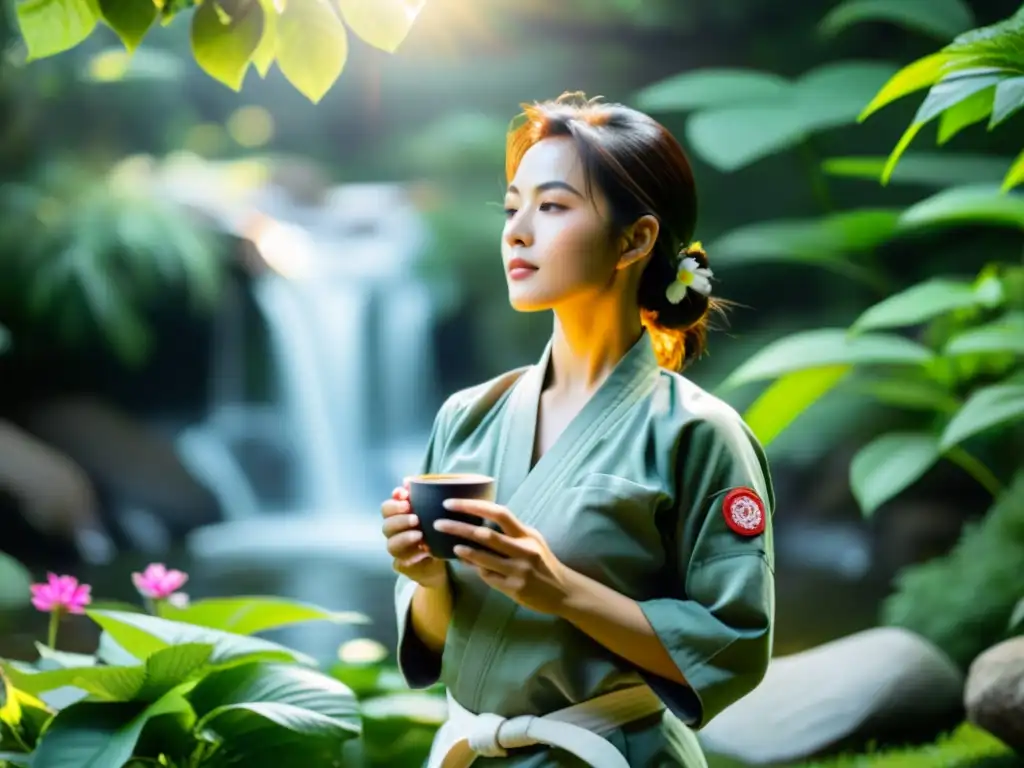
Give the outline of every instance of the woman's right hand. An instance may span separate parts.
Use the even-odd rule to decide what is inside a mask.
[[[391,498],[382,504],[381,510],[384,520],[382,530],[387,540],[387,550],[392,557],[394,570],[427,588],[443,588],[447,582],[447,573],[444,561],[431,556],[424,541],[417,517],[413,513],[409,500],[408,484],[393,490]]]

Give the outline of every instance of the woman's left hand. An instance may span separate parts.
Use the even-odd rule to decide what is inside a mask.
[[[522,606],[545,614],[559,614],[568,597],[570,570],[556,558],[539,532],[521,523],[506,507],[486,501],[463,499],[453,499],[446,502],[445,507],[450,510],[479,516],[495,523],[502,529],[498,532],[489,527],[468,524],[446,519],[439,520],[434,524],[437,530],[473,541],[487,548],[490,552],[463,545],[455,546],[455,552],[460,560],[475,568],[484,582],[505,594]]]

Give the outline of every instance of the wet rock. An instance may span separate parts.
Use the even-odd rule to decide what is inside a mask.
[[[763,682],[750,694],[725,710],[698,734],[706,750],[753,765],[786,764],[862,746],[868,743],[922,743],[953,726],[962,718],[963,674],[941,651],[926,640],[906,630],[895,628],[875,628],[826,643],[810,650],[772,660]]]
[[[989,649],[976,658],[969,669],[964,697],[964,701],[969,720],[998,738],[1017,751],[1024,754],[1024,637],[1018,637],[1003,642]]]

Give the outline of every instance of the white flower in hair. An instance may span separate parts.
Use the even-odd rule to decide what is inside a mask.
[[[713,273],[710,268],[702,267],[695,257],[687,254],[694,253],[704,253],[701,245],[698,241],[682,252],[682,258],[675,278],[666,291],[666,296],[670,303],[677,304],[682,301],[688,290],[693,290],[708,297],[711,293],[711,280]]]

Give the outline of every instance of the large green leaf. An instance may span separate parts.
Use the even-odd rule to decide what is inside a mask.
[[[790,82],[776,74],[756,70],[707,68],[679,74],[653,84],[640,91],[636,97],[637,107],[649,112],[681,112],[708,108],[769,101],[788,97],[792,86]]]
[[[98,0],[99,8],[104,20],[119,37],[127,50],[131,52],[137,48],[157,18],[158,12],[157,5],[151,0]]]
[[[278,67],[293,86],[314,103],[318,103],[327,92],[343,71],[348,55],[348,41],[344,25],[326,0],[289,0],[277,23],[277,48],[276,53]]]
[[[161,616],[167,619],[243,635],[250,635],[300,623],[315,621],[326,621],[334,623],[366,623],[370,620],[365,615],[354,612],[333,612],[314,605],[278,598],[258,597],[214,598],[196,601],[184,608],[178,608],[168,605],[161,606]]]
[[[189,705],[180,695],[173,693],[151,704],[135,703],[79,702],[64,709],[55,716],[35,752],[32,768],[116,768],[122,766],[131,758],[140,734],[150,719],[175,712],[188,710]]]
[[[6,674],[18,688],[32,694],[38,694],[71,685],[108,701],[154,701],[184,681],[207,664],[214,647],[207,644],[185,643],[164,648],[150,655],[144,664],[126,667],[108,666],[81,666],[60,668],[36,672],[8,663],[2,665]]]
[[[73,48],[85,40],[95,28],[98,18],[98,10],[93,0],[24,0],[16,3],[16,12],[20,29],[27,48],[29,61],[54,55]]]
[[[850,478],[852,491],[865,515],[870,515],[886,502],[920,479],[928,469],[934,465],[940,455],[936,437],[929,433],[905,433],[897,432],[883,435],[862,448],[851,461]]]
[[[274,0],[259,0],[263,6],[264,16],[263,30],[260,41],[251,58],[251,62],[261,78],[265,78],[269,71],[277,54],[278,42],[278,27],[279,23],[278,12]]]
[[[389,52],[395,52],[408,35],[426,0],[376,0],[372,4],[361,0],[336,0],[346,23],[358,37],[373,46]]]
[[[197,729],[212,734],[221,739],[221,747],[205,765],[215,768],[243,765],[249,768],[275,768],[286,765],[340,765],[342,743],[358,736],[359,729],[353,731],[350,724],[305,708],[277,702],[249,702],[218,707],[198,723]]]
[[[154,653],[168,646],[187,643],[210,644],[215,648],[210,658],[210,664],[218,665],[245,659],[253,660],[258,659],[292,661],[314,666],[315,661],[306,655],[269,641],[163,619],[147,615],[112,611],[87,611],[88,615],[102,627],[127,652],[140,659],[146,659]]]
[[[991,119],[989,125],[990,130],[1005,121],[1024,106],[1024,76],[1018,76],[1001,81],[996,88],[995,93]]]
[[[247,69],[263,37],[265,15],[262,4],[254,0],[210,0],[199,5],[193,16],[191,26],[191,44],[194,57],[199,66],[211,76],[236,91],[240,90]]]
[[[942,40],[950,40],[975,25],[972,10],[961,0],[875,0],[847,0],[831,10],[820,24],[820,32],[826,35],[834,35],[856,23],[883,21],[897,24],[905,28],[922,32]]]
[[[1024,419],[1024,384],[999,384],[977,390],[970,396],[961,409],[951,420],[941,436],[940,445],[942,449],[946,450],[973,436],[998,425],[1017,419]]]
[[[1024,151],[1023,151],[1016,159],[1007,174],[1002,185],[1001,191],[1006,192],[1023,183],[1024,183]]]
[[[771,379],[796,371],[829,366],[860,365],[922,365],[934,359],[933,353],[924,346],[895,335],[870,333],[851,337],[845,329],[818,329],[794,334],[773,342],[754,355],[727,378],[721,387],[728,389],[758,380]]]
[[[1024,313],[1011,313],[1003,318],[988,324],[961,333],[950,339],[944,350],[946,356],[956,356],[980,354],[1013,354],[1024,355]]]
[[[900,218],[900,226],[910,228],[971,225],[997,225],[1024,228],[1024,195],[1003,193],[999,188],[987,185],[972,185],[944,190],[908,208]]]
[[[891,77],[858,116],[858,120],[862,121],[878,110],[898,99],[922,89],[930,87],[942,77],[946,67],[953,58],[949,53],[941,52],[920,59],[906,66]]]
[[[294,665],[267,663],[249,663],[208,674],[187,696],[200,719],[224,706],[257,702],[281,703],[311,710],[334,719],[347,726],[355,734],[359,729],[359,707],[352,690],[336,679],[318,671]]]
[[[748,165],[771,154],[798,144],[816,132],[853,123],[863,105],[894,72],[894,68],[888,64],[876,62],[841,62],[825,65],[809,72],[792,85],[788,97],[738,106],[711,109],[697,113],[687,123],[686,134],[692,150],[721,171],[732,171]]]
[[[906,153],[890,178],[890,183],[918,184],[943,188],[956,185],[997,184],[1004,178],[1009,160],[983,155],[957,155],[945,153]],[[831,157],[822,163],[822,171],[833,176],[863,179],[875,182],[880,178],[887,163],[887,157],[869,156]]]
[[[865,393],[884,404],[909,410],[945,413],[955,412],[960,406],[960,402],[946,389],[927,375],[908,376],[905,371],[898,374],[883,376],[867,376],[859,377],[851,383],[854,389]]]
[[[940,278],[935,278],[913,286],[874,305],[861,314],[851,327],[851,332],[857,333],[870,330],[888,329],[919,324],[952,311],[977,305],[980,299],[971,283]]]
[[[850,367],[840,365],[796,371],[780,378],[765,390],[744,414],[744,419],[762,444],[767,446],[787,428],[793,421],[838,384],[850,372]]]
[[[760,222],[740,227],[723,235],[708,246],[716,264],[735,266],[756,262],[775,261],[795,261],[813,264],[860,279],[871,281],[875,278],[867,269],[846,258],[847,255],[870,250],[889,240],[895,233],[900,215],[898,210],[866,209],[846,212],[824,217],[809,219]]]

